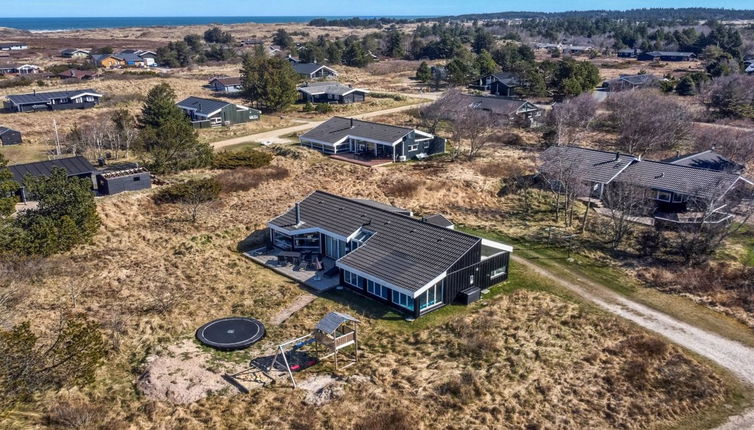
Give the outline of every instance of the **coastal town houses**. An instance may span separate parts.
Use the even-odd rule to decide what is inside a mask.
[[[423,159],[433,155],[445,152],[445,140],[433,135],[416,129],[341,117],[333,117],[322,124],[307,132],[300,137],[301,145],[332,155],[341,154],[352,154],[361,159],[373,159],[391,162]]]
[[[374,300],[411,318],[417,318],[452,303],[468,303],[480,297],[482,291],[507,279],[512,247],[441,226],[424,218],[415,218],[405,214],[404,210],[380,203],[348,198],[321,191],[315,191],[294,205],[286,212],[268,222],[267,246],[257,254],[277,255],[285,265],[288,258],[303,271],[307,261],[315,260],[327,270],[321,275],[350,290]]]
[[[483,91],[487,91],[491,94],[500,96],[511,97],[515,96],[516,94],[515,90],[521,85],[519,79],[515,74],[507,72],[500,72],[481,77],[481,78],[471,85],[472,88]]]
[[[260,119],[261,115],[261,111],[244,106],[235,104],[220,100],[195,97],[189,97],[177,103],[177,105],[187,116],[195,128],[205,128],[234,125]]]
[[[666,61],[670,62],[689,61],[696,59],[696,54],[689,52],[665,51],[649,51],[637,55],[637,59],[640,61]]]
[[[61,51],[61,56],[65,58],[80,59],[84,59],[89,58],[91,52],[89,49],[73,48],[69,48]]]
[[[84,89],[80,90],[61,91],[45,92],[38,92],[16,95],[8,95],[4,104],[6,112],[24,112],[46,110],[51,110],[84,109],[96,106],[100,101],[103,95],[91,89]]]
[[[612,199],[606,199],[616,189],[620,191],[629,188],[636,190],[636,211],[632,216],[646,217],[654,224],[671,225],[702,223],[719,223],[733,219],[732,209],[740,203],[742,196],[751,195],[753,182],[737,173],[732,173],[723,169],[710,169],[707,163],[718,155],[706,152],[677,157],[669,161],[652,161],[633,155],[573,146],[554,146],[547,149],[540,157],[541,162],[540,173],[558,190],[564,180],[575,181],[581,185],[585,196],[609,206]]]

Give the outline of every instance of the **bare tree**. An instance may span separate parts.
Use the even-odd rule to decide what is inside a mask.
[[[623,182],[614,182],[605,187],[602,197],[602,201],[608,212],[610,238],[609,239],[610,244],[613,249],[618,248],[627,236],[632,232],[635,225],[635,218],[645,215],[648,207],[647,201],[646,189],[633,185],[630,180]]]
[[[615,128],[619,136],[617,143],[620,150],[627,153],[643,156],[653,152],[670,150],[689,137],[691,126],[691,116],[685,107],[676,101],[653,90],[638,90],[634,91],[611,94],[606,101],[606,106],[610,112],[608,119],[609,123]]]
[[[440,124],[444,121],[449,119],[452,111],[456,108],[461,101],[463,95],[458,89],[451,89],[440,98],[434,102],[423,107],[418,110],[418,117],[421,122],[421,126],[430,133],[435,134]]]
[[[754,207],[749,204],[741,204],[746,199],[752,199],[751,189],[743,186],[731,189],[732,184],[727,180],[722,178],[714,185],[697,190],[687,203],[689,209],[688,220],[677,229],[677,241],[676,248],[686,264],[697,264],[706,262],[728,237],[741,229],[751,218],[754,213]]]
[[[549,150],[540,156],[540,172],[546,179],[555,197],[554,208],[555,222],[559,222],[561,211],[561,197],[563,201],[562,211],[566,226],[572,226],[574,215],[574,203],[580,195],[589,195],[591,191],[584,174],[587,170],[583,160],[570,156],[564,151],[555,151]]]
[[[591,126],[595,120],[599,104],[589,92],[576,97],[554,106],[548,117],[548,121],[552,126],[555,132],[556,140],[556,145],[571,145],[576,143],[581,140],[585,133],[589,132]]]

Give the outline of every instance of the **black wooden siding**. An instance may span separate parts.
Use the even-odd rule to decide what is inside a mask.
[[[123,192],[147,189],[151,188],[151,178],[149,172],[142,172],[130,175],[119,176],[108,178],[99,173],[96,177],[97,187],[100,194],[107,195],[111,195]]]

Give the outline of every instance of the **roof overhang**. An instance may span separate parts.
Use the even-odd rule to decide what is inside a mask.
[[[402,293],[413,298],[417,297],[418,293],[396,285],[377,277],[360,270],[347,265],[343,263],[338,259],[335,264],[339,269],[346,270],[364,278],[380,284],[386,287],[391,289]],[[444,277],[446,273],[442,273],[442,277]]]
[[[267,224],[270,229],[283,233],[290,236],[313,233],[319,233],[327,235],[343,241],[348,241],[347,237],[325,230],[319,227],[314,227],[301,229],[289,230],[283,227],[278,226],[268,222]]]

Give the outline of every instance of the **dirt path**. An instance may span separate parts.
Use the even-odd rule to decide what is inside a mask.
[[[270,319],[270,324],[277,326],[281,324],[286,320],[291,317],[294,313],[300,310],[309,304],[316,299],[316,296],[306,293],[298,297],[288,306]]]
[[[514,255],[514,261],[574,292],[610,312],[666,337],[671,341],[685,348],[695,352],[711,360],[730,371],[748,384],[754,384],[754,349],[737,342],[698,328],[622,296],[604,286],[580,278],[566,268],[561,268],[577,282],[568,281],[531,261]]]
[[[243,136],[211,143],[215,149],[248,142],[258,142],[269,141],[275,143],[280,142],[284,136],[308,130],[313,128],[323,123],[325,121],[310,121],[302,124],[260,133]],[[414,104],[381,110],[353,116],[356,119],[367,119],[383,115],[402,112],[408,110],[420,107],[431,102]],[[412,97],[423,98],[429,100],[434,100],[436,96],[433,92],[429,94],[419,95],[413,94]]]

